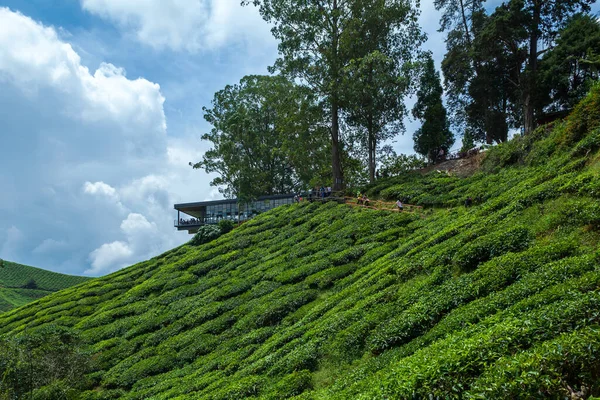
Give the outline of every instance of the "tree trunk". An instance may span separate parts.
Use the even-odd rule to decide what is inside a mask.
[[[342,169],[339,138],[339,81],[338,48],[339,44],[338,31],[338,18],[337,14],[338,6],[337,0],[333,0],[333,8],[332,45],[334,56],[333,64],[331,66],[333,74],[332,79],[333,86],[331,94],[331,102],[332,124],[331,130],[332,146],[332,160],[333,188],[334,191],[340,191],[344,189],[343,171]]]
[[[535,128],[535,114],[533,98],[533,93],[535,92],[537,79],[537,69],[539,29],[541,15],[541,0],[534,1],[534,6],[530,36],[529,57],[529,68],[526,89],[523,102],[524,114],[524,130],[526,135],[532,132]]]
[[[368,122],[368,137],[369,169],[369,175],[370,183],[375,183],[375,162],[376,164],[375,155],[376,145],[374,132],[373,131],[373,126],[372,115]]]
[[[332,161],[333,183],[333,191],[340,191],[344,189],[343,173],[341,165],[341,161],[339,139],[339,106],[336,99],[332,99],[332,126],[331,130],[332,148]]]
[[[471,47],[471,39],[465,9],[463,0],[460,0],[460,4],[462,20],[463,26],[465,30],[465,34],[469,48]]]

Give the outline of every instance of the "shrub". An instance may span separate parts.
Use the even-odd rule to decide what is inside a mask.
[[[233,230],[235,226],[234,222],[230,220],[226,219],[223,219],[219,221],[218,226],[220,230],[221,234],[225,234]]]
[[[219,227],[212,225],[204,225],[198,229],[198,232],[194,236],[188,243],[193,246],[198,246],[209,242],[217,238],[221,235],[221,230]]]

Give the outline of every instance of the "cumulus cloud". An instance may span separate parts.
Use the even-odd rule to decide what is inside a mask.
[[[132,34],[140,42],[158,49],[186,50],[192,52],[207,49],[215,49],[231,43],[249,41],[265,41],[272,40],[268,25],[262,19],[254,7],[241,8],[239,0],[133,0],[126,1],[118,0],[81,0],[81,5],[85,10],[115,23],[123,30]]]
[[[0,120],[2,124],[0,170],[12,172],[0,175],[3,194],[0,198],[0,257],[67,273],[102,274],[158,254],[189,239],[186,234],[174,231],[172,204],[179,200],[194,201],[200,193],[208,191],[208,179],[200,171],[192,171],[186,162],[198,159],[197,138],[169,139],[164,108],[165,99],[158,84],[143,78],[128,79],[125,69],[103,62],[94,71],[85,66],[75,49],[60,37],[55,28],[43,25],[20,13],[0,7]],[[180,164],[189,153],[195,157]]]
[[[86,270],[84,274],[98,275],[102,273],[111,272],[127,265],[127,260],[131,258],[133,252],[126,242],[116,241],[115,242],[104,244],[99,248],[93,251],[90,255],[92,261],[91,268]]]
[[[115,189],[109,185],[102,182],[98,182],[92,183],[87,181],[84,186],[84,193],[95,195],[96,194],[103,195],[110,198],[118,200],[118,196]]]

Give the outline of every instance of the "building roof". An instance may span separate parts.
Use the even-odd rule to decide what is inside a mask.
[[[187,210],[194,210],[199,208],[213,205],[232,204],[236,204],[238,200],[236,199],[224,199],[220,200],[208,201],[189,203],[174,204],[174,209],[182,211]],[[295,196],[294,194],[279,194],[275,195],[261,196],[254,200],[255,201],[273,200],[287,198],[291,198]]]

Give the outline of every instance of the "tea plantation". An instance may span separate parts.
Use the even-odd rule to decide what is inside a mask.
[[[26,304],[40,298],[52,293],[78,284],[89,280],[90,278],[75,276],[61,274],[15,263],[4,261],[3,268],[0,268],[0,312],[7,311]]]
[[[51,398],[68,385],[70,398],[93,399],[414,399],[565,398],[579,391],[583,397],[600,394],[600,124],[600,88],[596,88],[564,123],[538,129],[531,137],[517,138],[488,152],[481,172],[465,180],[437,173],[406,176],[376,183],[368,194],[423,205],[424,213],[392,213],[331,204],[302,204],[277,208],[208,243],[198,246],[184,245],[145,262],[43,298],[34,303],[0,315],[0,332],[10,341],[40,332],[59,332],[80,338],[80,354],[89,355],[80,379],[38,380],[32,398]],[[0,362],[4,375],[0,393],[13,397],[19,388],[18,366],[5,356]],[[473,207],[462,206],[467,195],[475,199]]]

